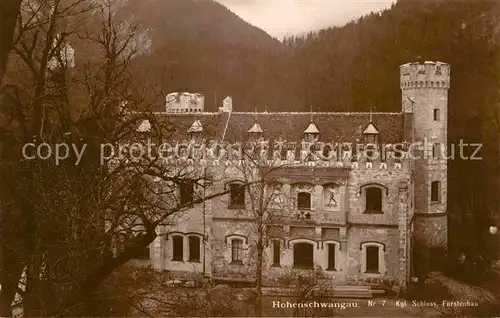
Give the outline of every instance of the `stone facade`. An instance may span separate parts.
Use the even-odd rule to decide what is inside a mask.
[[[170,114],[169,119],[191,126],[195,119],[202,126],[197,137],[234,142],[241,137],[241,142],[252,141],[265,159],[258,165],[249,164],[250,160],[214,159],[191,160],[194,169],[208,171],[213,178],[211,185],[204,189],[204,194],[230,192],[188,209],[152,243],[151,256],[155,268],[178,274],[196,272],[215,277],[251,281],[255,279],[259,236],[263,241],[263,275],[266,282],[272,281],[290,268],[321,267],[335,284],[346,284],[364,282],[393,282],[398,289],[405,289],[414,271],[415,249],[430,250],[437,246],[446,246],[447,167],[445,158],[433,158],[434,144],[447,145],[447,91],[449,87],[449,64],[426,62],[401,65],[402,112],[389,114],[337,113],[236,113],[229,109],[218,114],[204,113],[192,118],[187,114]],[[280,122],[283,137],[295,136],[299,120],[306,120],[309,115],[309,125],[303,124],[301,140],[293,147],[277,147],[276,127]],[[235,203],[238,198],[232,191],[232,185],[257,180],[264,182],[246,187],[243,202]],[[333,159],[318,158],[325,154],[325,143],[337,140],[329,150],[336,154]],[[375,158],[364,156],[371,148],[366,144],[373,144],[379,157]],[[363,148],[345,148],[341,142],[364,144]],[[200,245],[191,244],[190,236],[200,237]],[[254,119],[235,123],[233,117]],[[182,243],[174,243],[173,236],[182,237]],[[201,257],[190,261],[190,252]],[[432,156],[409,157],[430,152]],[[422,146],[410,147],[422,140]],[[318,156],[308,156],[309,149]],[[173,250],[182,248],[182,260],[178,251]],[[401,146],[398,157],[396,143]],[[268,144],[261,142],[267,139],[273,140]],[[195,247],[200,253],[191,251]]]

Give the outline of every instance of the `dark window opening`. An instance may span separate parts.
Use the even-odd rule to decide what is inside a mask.
[[[431,184],[431,202],[440,202],[440,182],[438,181],[433,181]]]
[[[432,154],[432,158],[435,159],[440,159],[441,155],[441,145],[439,143],[435,143],[434,145],[433,143]]]
[[[310,210],[311,208],[311,193],[301,192],[297,194],[297,208],[301,210]]]
[[[272,266],[280,267],[280,259],[281,255],[280,248],[280,242],[279,240],[275,240],[273,243],[273,262]]]
[[[190,236],[189,239],[189,262],[200,262],[200,238],[196,236]]]
[[[323,147],[322,153],[324,158],[329,158],[332,151],[330,146],[327,145]]]
[[[300,269],[313,269],[314,264],[314,260],[313,251],[314,253],[313,245],[309,243],[295,243],[293,249],[294,257],[293,255],[294,261],[294,267]]]
[[[335,263],[336,245],[334,244],[328,244],[328,266],[327,270],[335,271],[336,269]]]
[[[243,208],[245,205],[245,188],[243,185],[239,184],[231,184],[230,187],[230,207],[235,208]]]
[[[382,213],[382,191],[380,188],[376,187],[371,187],[366,189],[366,209],[365,213]]]
[[[194,183],[190,182],[183,182],[181,183],[180,184],[180,205],[192,203],[194,198]]]
[[[172,260],[175,261],[183,261],[183,237],[181,236],[174,236],[172,237],[173,251],[173,256]]]
[[[441,75],[442,73],[441,66],[439,65],[437,65],[435,70],[435,74],[437,75]]]
[[[230,263],[235,264],[242,264],[242,256],[243,244],[243,240],[241,239],[233,239],[231,242],[232,254],[231,252],[232,258],[231,256],[232,262]]]
[[[379,247],[375,246],[367,246],[366,249],[366,272],[369,273],[379,273]]]
[[[439,109],[434,109],[433,113],[434,121],[439,121],[440,119],[440,113]]]

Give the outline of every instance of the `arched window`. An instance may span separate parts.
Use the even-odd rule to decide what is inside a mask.
[[[200,241],[201,241],[199,237],[197,236],[189,236],[189,262],[200,262],[200,245],[201,247]]]
[[[176,235],[172,237],[172,249],[173,253],[172,260],[175,261],[183,261],[183,254],[184,245],[183,247],[184,242],[183,241],[183,237],[178,235]]]
[[[366,206],[365,213],[376,213],[374,214],[382,213],[382,191],[383,190],[378,187],[372,187],[374,186],[366,188]]]
[[[314,248],[312,243],[295,243],[293,246],[293,253],[294,267],[301,269],[312,269],[314,265]]]
[[[372,274],[385,274],[386,270],[385,261],[385,248],[384,244],[376,242],[366,242],[361,244],[362,260],[361,269],[363,273]]]

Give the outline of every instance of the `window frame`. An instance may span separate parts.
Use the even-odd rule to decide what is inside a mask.
[[[180,235],[172,235],[172,261],[181,262],[185,261],[184,260],[184,236]],[[175,253],[177,252],[176,251],[180,250],[180,252]]]
[[[242,238],[232,238],[231,241],[231,264],[242,265],[243,263],[242,257],[243,245],[244,242]]]
[[[229,203],[228,208],[231,209],[242,209],[246,207],[246,188],[244,184],[240,182],[233,182],[228,184],[230,192],[229,195]],[[239,194],[235,194],[235,192],[239,192]],[[242,201],[243,202],[238,202],[238,201]]]
[[[297,204],[297,209],[300,210],[305,210],[309,211],[312,210],[312,194],[309,192],[303,191],[299,191],[301,192],[297,192],[296,196]],[[308,207],[301,207],[300,205],[301,201],[300,197],[307,194],[308,198]]]
[[[328,262],[327,263],[327,271],[337,271],[337,243],[327,243]],[[332,253],[333,250],[333,257],[331,257]],[[333,267],[332,264],[332,260],[333,262]]]
[[[432,159],[441,159],[441,152],[442,154],[441,144],[439,143],[433,143],[432,146]]]
[[[378,277],[387,273],[386,258],[386,247],[384,243],[373,241],[365,241],[360,244],[361,258],[362,256],[361,263],[361,272],[366,275],[373,277]],[[378,266],[377,271],[372,271],[374,270],[368,268],[368,253],[370,247],[377,248],[378,254],[377,253],[378,262]]]
[[[441,203],[441,181],[436,180],[431,182],[430,191],[430,202],[435,204],[440,203]],[[436,197],[435,200],[433,200],[434,198],[434,193]]]
[[[383,189],[379,187],[375,186],[369,186],[364,189],[365,195],[365,212],[363,213],[370,214],[383,214]],[[377,201],[380,201],[378,202],[369,204],[373,199],[374,201],[373,197],[369,202],[369,197],[374,196],[373,191],[377,191]],[[377,209],[377,207],[378,206],[381,208]]]
[[[188,262],[199,263],[201,262],[201,238],[198,236],[194,235],[190,235],[189,237],[188,235],[188,251],[189,253]],[[197,251],[194,255],[198,257],[193,257],[193,255],[192,251],[196,249],[196,245],[193,249],[192,243],[196,242],[197,246]]]
[[[300,242],[295,242],[294,241],[292,251],[293,249],[293,268],[298,269],[306,270],[310,270],[314,269],[314,243],[310,242],[298,241]],[[304,246],[302,247],[308,246],[311,250],[312,257],[310,258],[311,264],[298,264],[297,260],[300,258],[296,255],[302,255],[305,253],[297,253],[296,249],[299,249],[299,246]]]

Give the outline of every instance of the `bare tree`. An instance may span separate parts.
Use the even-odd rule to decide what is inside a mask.
[[[110,0],[90,3],[82,0],[34,0],[24,2],[18,17],[18,28],[14,40],[15,75],[9,78],[9,109],[2,113],[2,138],[12,148],[4,156],[0,173],[3,180],[12,180],[14,184],[2,184],[0,195],[2,220],[9,225],[2,229],[2,261],[0,280],[2,287],[1,316],[11,316],[13,299],[19,299],[18,304],[27,316],[47,316],[100,315],[93,303],[100,294],[95,292],[111,274],[138,254],[156,238],[158,227],[172,222],[172,216],[204,201],[227,193],[227,191],[206,196],[197,196],[188,204],[179,203],[178,185],[184,181],[204,186],[205,177],[181,165],[167,164],[159,153],[137,157],[132,148],[110,157],[117,159],[102,163],[102,145],[109,145],[111,149],[131,147],[134,142],[142,143],[150,137],[156,146],[168,139],[175,127],[146,112],[137,82],[129,71],[130,60],[137,53],[136,26],[130,20],[117,21],[117,12]],[[27,142],[34,146],[63,144],[70,145],[64,162],[29,160],[20,156]],[[68,44],[73,40],[82,41],[87,48],[95,48],[95,58],[74,69]],[[137,120],[149,120],[152,128],[147,132],[136,131]],[[70,152],[72,147],[85,151],[85,157]],[[115,248],[123,241],[127,242],[121,249]]]
[[[281,283],[284,291],[288,291],[288,294],[283,297],[277,299],[288,300],[292,300],[297,304],[308,304],[316,302],[319,306],[317,307],[302,307],[298,306],[293,309],[293,317],[331,317],[335,316],[335,308],[326,306],[324,307],[320,304],[328,304],[332,297],[333,287],[329,282],[328,277],[321,268],[317,267],[313,270],[298,270],[291,268],[285,269],[278,279]],[[288,312],[279,312],[278,315],[288,315]]]

